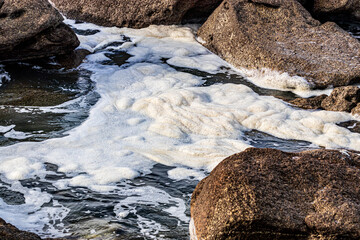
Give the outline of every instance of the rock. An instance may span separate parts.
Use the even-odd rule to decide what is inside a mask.
[[[323,95],[307,98],[297,98],[293,100],[292,100],[288,102],[300,108],[307,109],[322,109],[321,104],[323,100],[328,96],[324,94]]]
[[[358,103],[357,106],[352,109],[351,113],[354,115],[360,115],[360,103]]]
[[[145,0],[141,1],[137,0],[130,0],[126,1],[120,0],[105,0],[101,1],[93,0],[79,0],[76,4],[71,0],[52,0],[56,7],[68,17],[105,26],[112,26],[138,28],[146,27],[152,24],[162,24],[164,25],[179,24],[186,20],[198,16],[200,17],[209,16],[214,9],[221,3],[221,0]]]
[[[13,240],[40,240],[42,239],[38,236],[36,234],[23,231],[21,231],[14,226],[10,224],[5,222],[4,220],[0,218],[0,239]]]
[[[61,54],[71,51],[79,45],[79,41],[73,31],[66,25],[62,23],[63,19],[59,12],[51,6],[47,0],[4,0],[0,6],[0,61],[13,61],[45,57]]]
[[[352,109],[356,107],[360,100],[360,88],[359,88],[355,86],[345,86],[347,87],[343,87],[335,88],[330,95],[323,100],[321,104],[321,107],[326,110],[333,111],[340,111],[351,112]]]
[[[28,232],[19,230],[19,229],[14,226],[10,224],[5,222],[4,220],[0,218],[0,239],[3,240],[41,240],[41,238],[37,235],[33,233]],[[55,238],[57,239],[49,238],[44,239],[47,240],[67,240],[64,238]]]
[[[286,72],[292,76],[300,76],[305,78],[313,88],[325,88],[330,85],[335,86],[347,85],[360,79],[360,42],[339,27],[335,23],[329,22],[322,24],[311,16],[299,2],[292,0],[273,1],[269,0],[226,0],[218,7],[199,30],[198,35],[203,41],[203,45],[236,67],[250,69],[269,69],[281,72]]]
[[[85,49],[78,49],[65,55],[59,55],[56,59],[56,60],[60,65],[66,69],[70,69],[78,67],[83,61],[87,55],[89,55],[91,52]]]
[[[329,150],[315,150],[298,153],[288,153],[273,149],[262,149],[250,148],[224,160],[212,171],[210,175],[199,183],[192,195],[191,206],[192,226],[190,230],[192,234],[191,239],[257,239],[261,240],[280,239],[360,239],[360,157],[358,153]]]
[[[313,0],[313,11],[318,14],[346,14],[347,16],[351,15],[353,17],[357,19],[360,19],[360,1],[358,0]]]

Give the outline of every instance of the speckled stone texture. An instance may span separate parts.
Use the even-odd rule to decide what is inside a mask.
[[[346,86],[348,87],[343,87],[335,88],[330,95],[323,100],[321,104],[322,108],[326,110],[333,111],[340,111],[351,112],[352,109],[355,108],[360,101],[360,89],[356,86]]]
[[[152,24],[163,25],[179,24],[188,18],[192,18],[198,16],[200,17],[209,16],[214,9],[221,3],[221,0],[141,0],[105,0],[101,1],[95,0],[79,0],[75,2],[72,0],[52,0],[56,7],[68,17],[93,23],[104,26],[112,26],[138,28],[146,27]]]
[[[305,78],[313,88],[325,88],[329,86],[341,86],[360,81],[360,42],[331,21],[323,24],[313,18],[307,10],[296,0],[226,0],[219,6],[198,31],[198,35],[204,41],[203,45],[236,67],[251,69],[260,69],[265,68],[288,73],[292,76],[300,76]]]
[[[242,152],[229,157],[224,160],[212,171],[210,175],[200,182],[193,193],[191,203],[191,214],[194,224],[192,239],[216,240],[247,239],[267,240],[272,239],[327,239],[360,239],[360,155],[354,152],[343,152],[332,150],[315,150],[298,153],[288,153],[273,149],[264,149],[250,148]]]
[[[71,51],[80,44],[74,32],[66,25],[62,23],[63,19],[60,13],[54,8],[50,4],[47,0],[0,0],[0,61],[7,60],[20,60],[44,57],[62,54]]]

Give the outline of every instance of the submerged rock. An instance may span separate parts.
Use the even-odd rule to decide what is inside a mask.
[[[191,239],[306,239],[360,239],[360,155],[355,153],[330,150],[315,150],[298,153],[288,153],[273,149],[264,149],[250,148],[224,160],[213,170],[209,176],[200,182],[193,193],[191,203],[191,214],[192,218]]]
[[[199,17],[208,17],[214,9],[221,3],[221,0],[170,0],[166,1],[160,0],[145,0],[141,1],[137,0],[130,0],[126,1],[120,0],[106,0],[102,1],[94,0],[78,0],[75,5],[73,0],[52,0],[56,7],[67,16],[75,19],[94,23],[99,25],[106,26],[128,27],[137,28],[147,27],[152,24],[161,24],[166,25],[175,24],[179,24],[184,21]]]
[[[57,10],[53,8],[47,0],[1,0],[0,5],[0,61],[13,61],[45,57],[67,53],[78,46],[79,42],[74,32],[66,25],[62,23],[63,19],[61,15]]]
[[[292,76],[302,76],[315,88],[324,88],[328,86],[340,86],[347,85],[360,79],[360,42],[331,21],[323,24],[311,17],[310,13],[296,0],[226,0],[219,6],[198,31],[198,35],[203,41],[203,45],[235,66],[240,68],[253,69],[269,69],[281,72],[285,72]]]

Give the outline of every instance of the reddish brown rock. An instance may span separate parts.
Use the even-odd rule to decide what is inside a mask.
[[[230,63],[239,68],[256,69],[261,69],[265,68],[288,73],[292,76],[302,76],[315,88],[325,88],[329,86],[340,86],[347,85],[360,80],[360,42],[335,24],[330,22],[322,24],[313,18],[297,0],[279,0],[275,1],[267,0],[226,0],[218,7],[199,30],[198,35],[204,41],[204,45]]]
[[[66,25],[62,23],[63,19],[59,12],[51,6],[47,0],[2,0],[0,6],[0,61],[13,61],[52,56],[69,52],[78,46],[79,42],[74,32]]]
[[[360,101],[360,88],[359,88],[355,86],[345,86],[347,87],[343,87],[335,88],[330,95],[323,100],[321,104],[322,108],[326,110],[333,111],[340,111],[351,112],[352,109],[357,106],[357,105]]]
[[[200,17],[208,16],[221,2],[221,0],[145,0],[141,1],[135,0],[130,0],[126,1],[120,0],[105,0],[101,1],[95,0],[78,0],[75,5],[73,0],[52,0],[56,7],[68,17],[105,26],[113,26],[139,28],[146,27],[152,24],[161,24],[165,25],[178,24],[182,23],[185,19],[193,18],[197,15]]]
[[[192,239],[201,239],[205,240],[214,239],[255,239],[259,240],[278,239],[360,239],[360,155],[354,152],[343,152],[332,150],[316,150],[297,153],[288,153],[273,149],[262,149],[250,148],[224,160],[212,171],[210,175],[199,183],[192,196],[191,205],[191,215],[193,220]]]
[[[5,222],[4,220],[0,218],[0,239],[9,240],[40,240],[42,239],[38,236],[36,234],[23,231],[21,231],[14,226],[10,224]]]

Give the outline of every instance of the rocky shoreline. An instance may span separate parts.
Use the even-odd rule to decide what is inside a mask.
[[[64,23],[60,11],[68,17],[105,26],[140,28],[155,24],[203,23],[198,32],[199,42],[237,68],[257,71],[268,70],[288,74],[294,82],[283,84],[288,88],[301,88],[306,81],[310,90],[336,87],[331,94],[308,98],[299,98],[288,102],[296,107],[314,110],[341,111],[360,116],[360,88],[351,85],[360,82],[360,42],[333,22],[322,22],[328,15],[347,15],[355,19],[360,20],[360,2],[348,0],[300,0],[197,0],[145,1],[131,0],[126,2],[118,0],[111,1],[81,0],[75,4],[69,0],[52,0],[53,6],[46,0],[0,0],[0,62],[9,62],[56,57],[64,68],[72,68],[78,66],[89,52],[78,48],[80,42],[73,30]],[[360,173],[360,154],[352,151],[318,150],[295,153],[288,153],[277,150],[249,148],[222,161],[209,176],[200,182],[193,193],[191,203],[191,239],[356,239],[360,239],[360,191],[359,187]],[[35,234],[22,231],[0,219],[0,238],[9,240],[42,239]],[[342,124],[359,132],[359,121]]]

